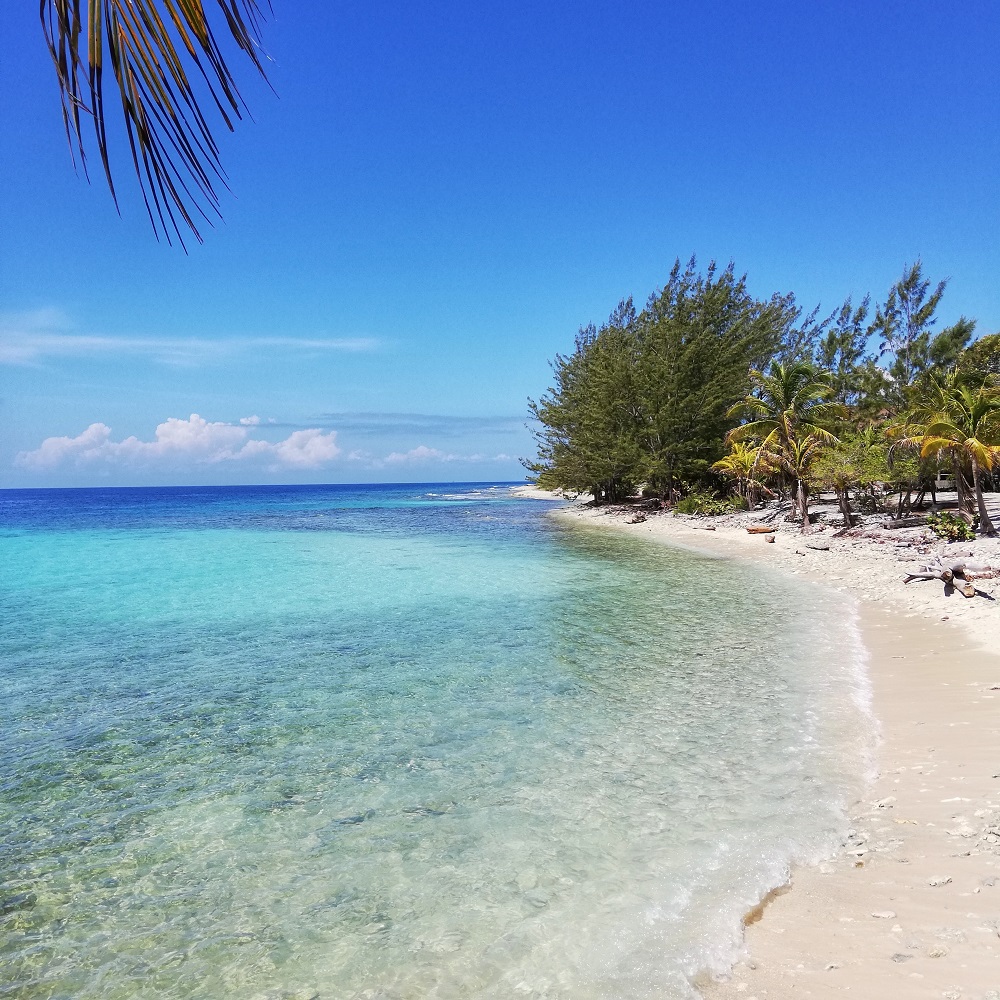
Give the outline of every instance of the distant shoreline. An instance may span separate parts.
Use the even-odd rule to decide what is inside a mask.
[[[905,570],[930,550],[974,551],[977,557],[1000,565],[1000,546],[995,539],[949,546],[925,542],[922,530],[865,532],[866,538],[832,538],[829,530],[802,536],[794,525],[776,522],[773,544],[745,531],[754,514],[701,518],[657,512],[632,525],[635,509],[568,505],[551,512],[560,520],[625,532],[659,543],[695,548],[710,554],[765,563],[782,572],[814,580],[852,595],[859,601],[876,717],[883,728],[874,784],[850,809],[851,837],[833,857],[817,866],[794,869],[788,888],[773,893],[746,917],[746,956],[726,978],[698,983],[705,1000],[762,1000],[802,995],[876,998],[886,996],[1000,999],[1000,776],[1000,658],[993,653],[1000,638],[1000,601],[944,595],[939,581],[902,584]],[[530,486],[513,491],[519,496],[554,500],[565,499]],[[991,597],[1000,580],[982,580],[977,585]]]

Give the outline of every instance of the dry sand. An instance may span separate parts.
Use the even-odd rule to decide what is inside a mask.
[[[1000,640],[1000,601],[944,594],[940,582],[902,583],[907,568],[936,552],[974,552],[977,559],[1000,565],[1000,544],[990,541],[943,546],[918,528],[904,532],[872,531],[869,538],[833,538],[830,528],[803,536],[791,525],[779,523],[774,544],[744,530],[750,515],[712,520],[653,514],[642,524],[626,525],[627,514],[569,506],[558,514],[723,556],[761,560],[787,572],[805,575],[856,596],[861,603],[875,711],[882,728],[875,785],[851,809],[852,833],[840,852],[819,866],[795,869],[788,884],[747,917],[746,957],[726,979],[699,984],[706,1000],[829,997],[1000,1000],[1000,658],[994,654]],[[983,580],[977,585],[990,596],[1000,580]]]

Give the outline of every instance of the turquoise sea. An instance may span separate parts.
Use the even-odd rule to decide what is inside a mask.
[[[21,998],[547,998],[686,998],[695,975],[725,969],[739,950],[741,915],[786,876],[790,862],[819,858],[845,830],[844,804],[861,789],[871,744],[862,649],[851,604],[752,567],[550,519],[548,502],[514,499],[505,484],[0,491],[0,995]]]

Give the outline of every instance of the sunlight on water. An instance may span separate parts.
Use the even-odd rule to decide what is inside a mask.
[[[850,606],[739,565],[551,521],[543,503],[510,500],[505,490],[446,487],[0,493],[0,995],[34,998],[548,997],[577,998],[686,997],[690,976],[733,959],[742,913],[783,878],[790,860],[818,857],[837,841],[845,797],[856,792],[869,736],[857,633]]]

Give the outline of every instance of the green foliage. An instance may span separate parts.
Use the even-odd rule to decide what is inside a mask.
[[[905,268],[902,277],[891,287],[885,304],[878,308],[870,331],[880,338],[880,356],[888,359],[887,371],[900,392],[912,383],[916,377],[930,367],[931,329],[936,321],[935,314],[948,282],[942,281],[930,292],[930,280],[923,276],[922,262],[918,259],[914,264]]]
[[[750,373],[753,392],[732,406],[728,415],[746,420],[728,433],[729,441],[759,440],[764,451],[780,465],[792,464],[797,442],[812,438],[831,445],[838,440],[829,427],[842,413],[841,407],[830,400],[833,393],[829,373],[820,371],[807,362],[784,363],[772,362],[767,374],[753,369]]]
[[[844,405],[855,405],[863,394],[863,382],[860,370],[864,357],[869,334],[865,323],[870,307],[870,297],[866,295],[859,307],[854,308],[850,296],[828,321],[829,327],[815,348],[814,361],[819,368],[829,372],[834,399]]]
[[[956,323],[944,329],[930,340],[928,351],[928,363],[925,368],[926,371],[946,372],[954,369],[963,352],[967,349],[974,334],[976,322],[962,315]]]
[[[956,369],[961,380],[971,384],[982,383],[988,379],[1000,377],[1000,332],[981,337],[959,355],[956,364]]]
[[[949,379],[934,381],[928,405],[912,414],[907,431],[910,440],[919,445],[921,458],[949,458],[961,468],[966,466],[971,470],[974,493],[978,509],[981,533],[991,535],[996,533],[984,501],[982,477],[1000,462],[1000,388],[988,380],[976,388],[964,382],[956,372]]]
[[[856,307],[850,298],[824,319],[817,308],[805,314],[791,294],[755,299],[732,265],[699,271],[693,258],[685,267],[676,261],[666,283],[638,313],[628,298],[599,330],[592,325],[579,331],[573,353],[554,359],[552,388],[529,407],[536,424],[537,460],[526,464],[546,486],[592,492],[599,501],[620,500],[641,484],[646,494],[672,498],[682,485],[697,495],[685,503],[703,508],[719,474],[728,479],[741,503],[752,504],[761,496],[793,492],[805,527],[810,487],[836,490],[846,520],[851,506],[882,509],[888,492],[898,492],[900,511],[912,491],[924,492],[942,464],[954,471],[961,491],[964,470],[980,505],[983,528],[993,530],[982,508],[982,481],[1000,461],[1000,333],[972,343],[976,323],[964,317],[935,333],[937,311],[947,283],[931,284],[919,261],[906,268],[881,305],[865,296]]]
[[[965,519],[955,514],[948,512],[944,512],[937,514],[933,514],[928,517],[927,523],[936,536],[950,541],[966,541],[975,539],[975,532]]]
[[[764,487],[764,482],[775,470],[773,463],[760,445],[754,446],[742,441],[733,441],[728,454],[713,464],[712,471],[720,474],[731,481],[737,497],[744,506],[750,507],[754,506]]]
[[[742,504],[734,498],[720,499],[709,492],[696,491],[690,493],[676,504],[675,509],[678,513],[707,516],[719,516],[743,508]]]
[[[537,402],[529,401],[530,413],[541,427],[536,433],[539,461],[525,464],[550,486],[590,492],[599,500],[621,500],[629,494],[636,483],[635,474],[639,459],[635,394],[635,313],[630,300],[624,300],[600,331],[591,326],[579,332],[573,355],[556,357],[553,367],[556,385]]]
[[[811,484],[821,488],[842,491],[861,489],[870,489],[875,486],[894,482],[894,474],[889,461],[889,444],[880,428],[871,426],[864,431],[846,436],[820,454],[812,464],[808,477]]]
[[[554,384],[541,399],[528,405],[536,424],[537,461],[527,467],[563,487],[592,491],[597,498],[612,501],[639,482],[668,495],[679,482],[702,479],[724,450],[724,436],[733,423],[728,410],[749,388],[748,372],[776,352],[787,333],[791,315],[787,299],[755,300],[747,290],[745,277],[737,277],[732,265],[721,271],[712,263],[702,275],[693,258],[684,269],[677,261],[664,288],[652,296],[639,315],[627,299],[598,331],[592,326],[579,331],[573,355],[557,356],[553,364]]]
[[[208,123],[212,107],[230,132],[246,110],[219,39],[229,38],[262,76],[266,64],[258,39],[264,5],[255,0],[217,0],[214,5],[195,0],[40,0],[40,13],[46,42],[56,71],[67,138],[86,165],[85,123],[93,127],[96,146],[112,196],[118,201],[112,179],[111,152],[107,127],[111,109],[120,103],[131,159],[154,232],[172,241],[172,232],[182,244],[185,228],[201,243],[199,216],[210,223],[219,210],[217,184],[225,183],[215,131]]]
[[[745,276],[737,278],[732,265],[720,272],[712,263],[704,276],[698,273],[693,258],[683,271],[677,261],[663,290],[651,297],[636,326],[638,352],[636,379],[638,409],[641,415],[639,440],[642,456],[638,473],[644,480],[666,492],[679,480],[703,477],[711,464],[721,456],[723,439],[732,422],[727,413],[733,402],[747,390],[749,369],[774,353],[781,341],[788,315],[784,301],[757,302],[747,292]]]

